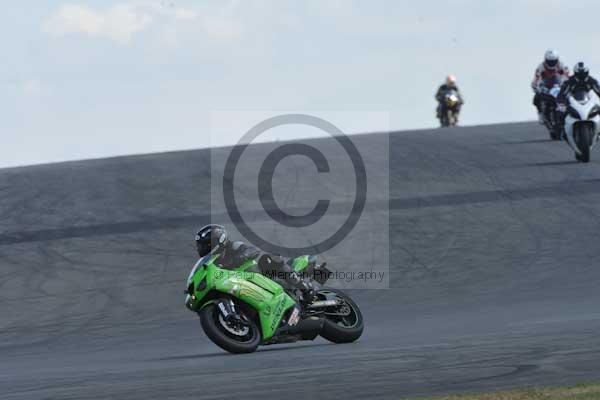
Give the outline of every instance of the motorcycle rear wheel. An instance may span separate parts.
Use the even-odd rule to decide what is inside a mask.
[[[348,314],[343,316],[325,316],[323,327],[320,334],[322,337],[334,343],[348,343],[356,341],[362,335],[364,328],[364,322],[362,314],[354,301],[348,296],[341,291],[336,289],[321,289],[318,293],[323,295],[335,293],[335,297],[343,301],[343,305],[338,307]]]

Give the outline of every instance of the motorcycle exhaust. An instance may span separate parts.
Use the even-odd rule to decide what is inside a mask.
[[[337,300],[323,300],[321,301],[316,301],[309,305],[309,308],[321,308],[326,307],[335,306],[339,304]]]
[[[297,325],[288,328],[287,334],[292,335],[300,335],[302,340],[313,340],[318,336],[322,329],[324,322],[324,320],[320,318],[310,318],[299,321]]]
[[[300,321],[294,326],[287,325],[278,329],[275,333],[273,343],[282,343],[286,341],[305,340],[312,340],[316,338],[322,330],[324,322],[324,319],[315,317],[310,317]]]

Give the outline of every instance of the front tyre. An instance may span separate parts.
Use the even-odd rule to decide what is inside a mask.
[[[548,123],[547,126],[551,140],[556,141],[560,141],[561,139],[561,133],[560,129],[559,124],[553,123]]]
[[[261,336],[260,331],[257,325],[253,320],[242,315],[242,321],[229,322],[224,319],[216,304],[213,303],[206,306],[199,311],[199,315],[202,328],[208,337],[217,345],[228,352],[237,354],[244,353],[251,353],[256,350],[261,340]]]
[[[356,341],[362,335],[364,328],[364,321],[360,309],[352,299],[341,291],[334,289],[323,289],[318,291],[318,297],[323,297],[329,299],[336,299],[341,300],[341,305],[328,309],[324,317],[324,324],[320,334],[324,338],[334,343],[348,343]]]
[[[578,158],[579,161],[586,163],[590,161],[590,148],[592,141],[593,133],[593,126],[586,124],[580,126],[576,128],[577,130],[576,135],[577,139],[576,143],[581,153],[581,154]]]
[[[440,125],[442,128],[447,127],[448,127],[448,121],[446,116],[441,116],[440,119]]]
[[[439,115],[440,126],[443,128],[444,127],[448,127],[449,125],[448,113],[446,107],[442,106],[440,106]]]

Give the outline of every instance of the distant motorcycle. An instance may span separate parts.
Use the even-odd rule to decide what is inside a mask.
[[[440,105],[440,112],[438,117],[440,121],[441,127],[445,127],[456,126],[458,122],[459,109],[460,103],[460,99],[456,90],[450,90],[444,94],[442,101]]]
[[[548,130],[551,140],[561,140],[562,134],[562,127],[559,120],[558,114],[556,110],[557,106],[557,98],[560,92],[562,81],[557,78],[542,83],[539,90],[541,109],[544,124]]]
[[[600,104],[595,96],[593,101],[589,91],[583,90],[576,90],[568,99],[567,114],[565,120],[565,134],[568,143],[575,153],[575,158],[579,161],[588,163],[590,160],[590,153],[597,143],[600,130]]]

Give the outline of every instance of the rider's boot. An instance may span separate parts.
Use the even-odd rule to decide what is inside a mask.
[[[288,282],[294,289],[298,289],[302,294],[303,299],[305,303],[310,303],[315,299],[316,291],[313,285],[310,281],[306,280],[299,276],[296,272],[292,272],[289,276]]]

